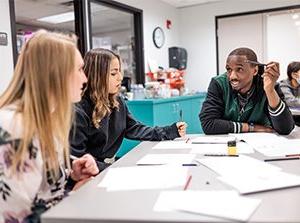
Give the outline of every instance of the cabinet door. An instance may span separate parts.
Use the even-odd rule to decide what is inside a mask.
[[[191,101],[191,125],[192,133],[196,134],[197,133],[203,133],[202,126],[201,128],[201,123],[199,117],[200,112],[202,107],[202,104],[204,100],[204,97],[200,97],[202,98],[196,98]]]
[[[144,124],[149,126],[153,126],[153,109],[151,104],[134,104],[132,105],[128,104],[128,108],[134,119]],[[116,155],[116,157],[121,157],[124,155],[140,143],[140,141],[127,139],[125,138],[122,143]]]
[[[163,126],[170,125],[173,123],[178,121],[179,120],[179,116],[178,107],[175,102],[167,102],[165,103],[155,104],[153,109],[155,110],[153,112],[154,118],[153,126]]]

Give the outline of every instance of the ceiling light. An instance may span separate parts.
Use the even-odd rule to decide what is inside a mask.
[[[48,16],[37,19],[38,21],[50,23],[55,24],[67,22],[75,20],[74,19],[74,12],[72,12],[74,11],[70,12]]]
[[[293,14],[292,17],[294,19],[298,19],[299,17],[299,15],[297,14]]]

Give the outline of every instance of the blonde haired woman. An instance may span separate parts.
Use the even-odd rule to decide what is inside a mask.
[[[111,162],[110,158],[114,157],[124,138],[139,140],[171,140],[175,138],[184,136],[186,131],[186,123],[182,122],[175,123],[169,126],[161,127],[149,127],[135,120],[129,111],[123,99],[119,96],[119,92],[123,76],[121,72],[121,64],[119,56],[110,50],[98,48],[90,50],[84,57],[84,71],[88,78],[87,83],[82,101],[78,104],[78,108],[76,112],[76,127],[71,134],[71,150],[74,155],[80,156],[84,154],[90,154],[94,156],[97,162],[98,167],[100,171],[106,168]]]
[[[69,159],[69,150],[68,137],[72,119],[72,102],[78,102],[81,98],[82,85],[87,81],[83,71],[83,61],[74,41],[66,35],[44,31],[38,31],[24,46],[18,60],[12,80],[8,87],[0,98],[0,222],[24,222],[39,219],[39,214],[56,203],[64,197],[66,180],[77,181],[83,180],[99,172],[92,157],[87,155],[73,162],[71,169]]]

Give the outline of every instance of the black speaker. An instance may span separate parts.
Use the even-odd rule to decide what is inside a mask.
[[[186,49],[178,47],[170,47],[169,50],[169,67],[177,68],[177,69],[181,70],[186,69],[187,65],[187,53]]]

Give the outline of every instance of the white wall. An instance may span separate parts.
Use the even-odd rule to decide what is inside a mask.
[[[0,45],[0,94],[4,91],[8,84],[12,76],[13,72],[13,56],[12,52],[11,33],[10,21],[9,8],[9,0],[0,0],[0,32],[2,32],[7,33],[8,37],[8,44],[9,45],[5,46]]]
[[[179,29],[178,10],[174,7],[159,0],[117,0],[120,2],[131,6],[143,10],[143,24],[144,46],[145,72],[149,72],[148,63],[148,58],[156,60],[160,66],[166,68],[169,66],[168,57],[168,48],[174,46],[179,46]],[[164,31],[166,39],[164,46],[160,49],[156,48],[152,40],[152,33],[156,26],[160,26]],[[171,29],[166,29],[166,19],[172,20],[172,24]]]
[[[145,66],[145,71],[149,71],[147,63],[148,58],[157,60],[159,64],[164,67],[168,67],[168,48],[172,46],[181,46],[187,49],[188,53],[188,61],[186,79],[187,87],[191,90],[195,90],[206,91],[210,80],[216,73],[216,53],[215,30],[215,16],[220,15],[250,11],[287,6],[300,4],[299,0],[248,0],[232,1],[225,3],[215,3],[195,6],[178,9],[170,5],[159,0],[117,0],[120,2],[143,10],[143,23]],[[0,65],[1,69],[0,78],[0,93],[5,88],[12,75],[13,66],[9,12],[9,0],[0,0],[0,32],[8,32],[9,46],[0,46]],[[161,49],[157,49],[154,45],[152,39],[152,32],[156,26],[161,26],[165,32],[166,38],[165,44]],[[172,26],[170,30],[167,29],[165,24],[167,19],[172,20]]]
[[[268,15],[266,23],[268,28],[267,37],[267,61],[280,61],[280,70],[281,72],[280,79],[284,79],[287,78],[287,67],[290,62],[295,61],[300,61],[300,30],[299,25],[295,25],[295,21],[299,22],[299,18],[298,20],[293,19],[290,13],[286,14],[280,14]],[[284,24],[279,27],[278,24]],[[283,44],[277,44],[281,42]]]
[[[243,12],[280,7],[300,4],[299,0],[242,0],[238,1],[232,1],[225,3],[214,3],[184,8],[179,9],[179,35],[180,43],[188,52],[188,60],[186,80],[187,86],[190,90],[195,90],[206,91],[211,78],[216,74],[216,51],[215,28],[215,16]]]
[[[263,46],[264,41],[263,36],[263,32],[264,28],[263,23],[263,17],[261,13],[259,14],[254,14],[235,17],[229,17],[223,18],[218,21],[218,33],[219,65],[219,74],[225,73],[226,60],[229,53],[234,49],[240,47],[247,47],[253,50],[256,54],[259,62],[264,62],[263,57]]]

